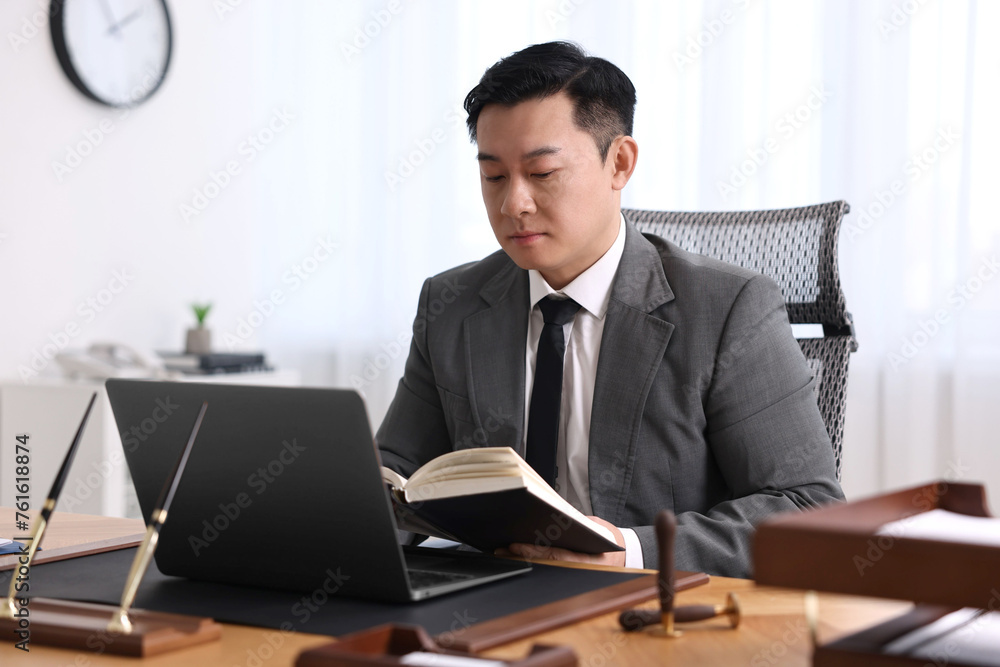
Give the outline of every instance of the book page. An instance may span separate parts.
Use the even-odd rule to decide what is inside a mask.
[[[956,513],[941,509],[936,509],[883,525],[876,533],[880,535],[888,535],[896,538],[925,539],[1000,547],[1000,519],[991,517],[975,517]]]
[[[422,479],[452,470],[456,470],[468,465],[481,466],[517,466],[521,458],[514,450],[508,447],[487,447],[456,450],[440,456],[425,464],[411,475],[415,485],[420,484]]]
[[[525,487],[524,481],[521,476],[508,476],[490,477],[476,476],[472,478],[451,478],[439,480],[423,481],[416,485],[409,485],[405,491],[405,500],[409,503],[446,498],[494,492]]]
[[[405,489],[407,480],[405,477],[386,467],[382,466],[381,469],[381,474],[383,481],[391,486],[392,488],[401,490]]]
[[[522,472],[518,466],[503,464],[488,464],[473,463],[423,472],[418,478],[415,474],[412,482],[414,486],[448,480],[476,478],[488,478],[502,476],[521,476]]]

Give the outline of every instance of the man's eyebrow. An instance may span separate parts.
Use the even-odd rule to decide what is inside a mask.
[[[561,150],[561,148],[553,146],[543,146],[522,156],[522,159],[528,160],[548,155],[558,154]]]
[[[522,160],[529,160],[544,156],[557,154],[561,151],[561,147],[551,146],[544,146],[522,155]],[[479,152],[476,159],[480,162],[500,162],[498,157],[487,153]]]

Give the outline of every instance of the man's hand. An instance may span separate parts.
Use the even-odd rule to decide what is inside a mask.
[[[498,550],[497,555],[508,555],[503,552],[526,558],[549,559],[625,567],[625,551],[608,552],[594,555],[571,551],[555,547],[543,547],[536,545],[520,543],[514,543],[509,546],[507,550]],[[589,519],[607,528],[613,533],[616,543],[620,546],[625,547],[624,537],[619,529],[605,520],[595,516],[590,516]]]

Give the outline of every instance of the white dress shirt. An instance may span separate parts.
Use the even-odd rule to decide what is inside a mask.
[[[583,307],[562,329],[566,340],[557,455],[557,472],[555,490],[576,508],[588,516],[593,514],[590,498],[588,461],[590,424],[598,360],[607,309],[614,277],[623,254],[625,238],[625,220],[621,215],[617,238],[605,254],[563,289],[555,291],[536,270],[529,270],[530,297],[526,360],[525,423],[525,452],[531,395],[538,344],[544,321],[538,302],[550,295],[572,298]],[[621,528],[626,548],[626,567],[644,567],[641,546],[634,530]]]

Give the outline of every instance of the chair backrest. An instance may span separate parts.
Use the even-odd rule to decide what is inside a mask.
[[[661,236],[692,252],[709,256],[765,274],[781,287],[791,324],[822,324],[823,338],[799,338],[800,347],[817,378],[817,401],[834,449],[838,480],[840,476],[849,354],[858,348],[852,321],[840,283],[837,260],[839,230],[843,216],[851,210],[845,201],[837,201],[813,206],[771,210],[720,212],[688,212],[624,210],[624,214],[640,231]]]

